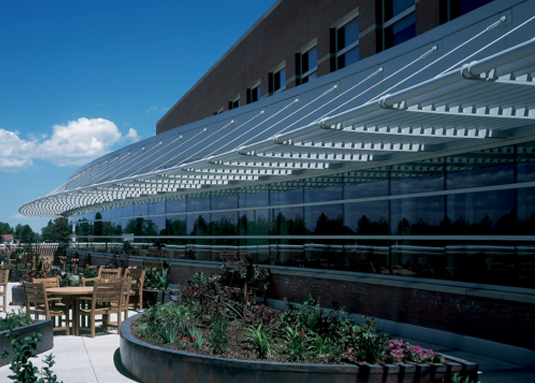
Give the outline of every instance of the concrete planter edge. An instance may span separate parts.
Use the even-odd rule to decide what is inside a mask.
[[[20,339],[24,340],[25,337],[33,335],[34,332],[38,331],[42,336],[41,340],[37,344],[37,349],[33,353],[34,356],[53,348],[53,325],[51,320],[41,320],[30,325],[13,329],[15,333],[20,335]],[[4,351],[8,351],[10,358],[13,354],[13,349],[11,344],[11,340],[6,337],[9,330],[0,331],[0,350]],[[11,360],[4,358],[0,358],[0,367],[9,364]]]
[[[360,381],[369,383],[390,381],[403,382],[440,383],[457,372],[464,376],[470,376],[472,381],[477,382],[478,364],[443,355],[452,362],[444,363],[409,365],[368,365],[364,366],[348,365],[298,364],[236,360],[188,353],[152,345],[142,342],[133,336],[130,331],[130,324],[142,314],[139,314],[129,318],[122,324],[120,334],[120,356],[122,365],[134,377],[146,383],[158,383],[166,381],[186,382],[190,381],[203,382],[266,382],[281,381],[322,383],[329,380],[333,382],[353,382]]]

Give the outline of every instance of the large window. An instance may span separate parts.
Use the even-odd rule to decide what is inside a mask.
[[[286,88],[286,71],[285,62],[280,64],[269,73],[269,91],[270,95],[272,95],[282,91]]]
[[[359,61],[359,31],[358,8],[345,17],[332,27],[332,38],[331,43],[334,49],[331,49],[335,57],[332,63],[331,70],[341,69]]]
[[[472,0],[468,1],[464,0],[441,0],[440,5],[440,20],[441,24],[454,19],[465,14],[474,10],[494,0]]]
[[[402,43],[416,36],[416,30],[415,26],[416,22],[415,15],[415,0],[384,0],[384,15],[383,19],[384,37],[384,50]]]
[[[304,84],[312,80],[317,78],[317,47],[314,40],[314,42],[307,45],[301,52],[297,54],[298,58],[297,62],[298,64],[297,72],[299,76],[298,79],[298,84]]]

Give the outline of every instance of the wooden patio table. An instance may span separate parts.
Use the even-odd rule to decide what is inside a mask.
[[[76,302],[77,299],[84,297],[91,297],[93,293],[93,286],[88,286],[84,287],[78,286],[73,286],[69,287],[57,287],[47,288],[46,290],[49,295],[53,297],[60,297],[70,301],[69,305],[73,308],[73,335],[79,335],[79,324],[78,305]]]

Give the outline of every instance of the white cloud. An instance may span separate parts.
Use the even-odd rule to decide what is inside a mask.
[[[100,118],[93,119],[81,118],[64,125],[56,125],[52,127],[52,135],[40,134],[37,138],[34,134],[26,140],[20,138],[19,133],[0,129],[0,170],[7,171],[16,171],[32,165],[34,160],[44,160],[60,166],[73,165],[80,166],[111,151],[113,145],[127,141],[134,142],[139,141],[139,137],[135,129],[130,128],[128,134],[123,135],[114,123],[108,120]]]

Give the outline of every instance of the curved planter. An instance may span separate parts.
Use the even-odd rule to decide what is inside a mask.
[[[14,332],[20,335],[20,339],[24,340],[25,337],[33,335],[34,332],[38,331],[42,336],[41,340],[37,344],[37,349],[32,354],[33,356],[53,348],[53,326],[51,320],[42,320],[27,326],[15,328]],[[8,351],[10,358],[13,354],[13,349],[11,345],[11,340],[6,337],[8,330],[0,332],[0,351]],[[0,358],[0,367],[10,363],[10,360],[5,358]]]
[[[442,383],[442,380],[458,372],[465,376],[470,376],[473,382],[477,381],[478,364],[446,356],[452,363],[446,363],[411,365],[369,365],[365,366],[343,365],[296,364],[236,360],[193,354],[159,347],[142,342],[133,336],[130,331],[130,323],[142,314],[128,318],[122,325],[120,332],[120,353],[121,361],[125,369],[136,378],[146,383],[159,383],[164,381],[185,382],[248,382],[292,382],[323,383],[327,381],[332,383],[343,382],[417,382]]]

